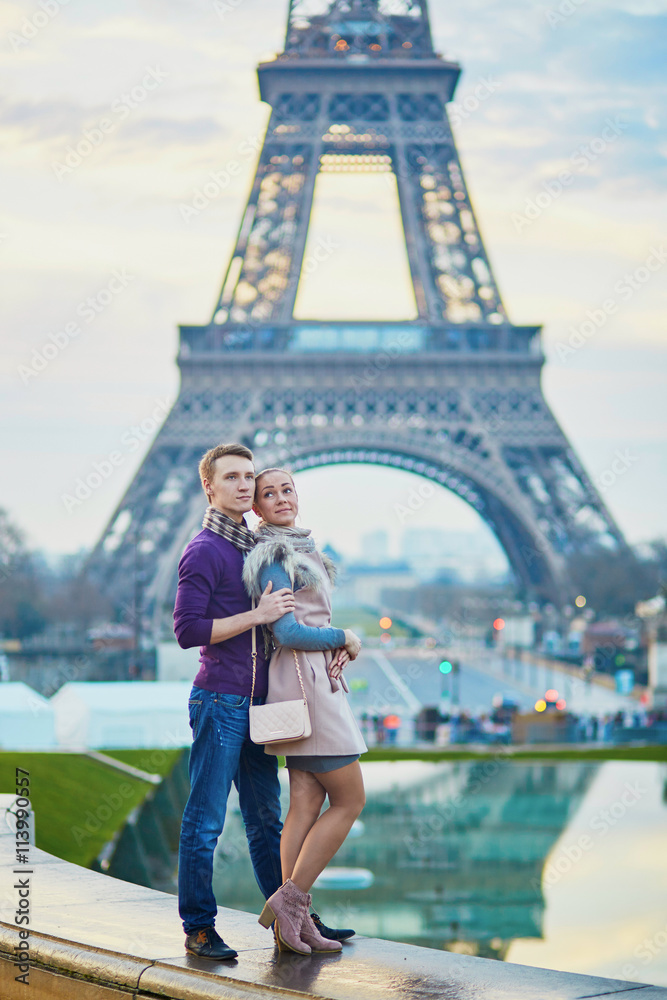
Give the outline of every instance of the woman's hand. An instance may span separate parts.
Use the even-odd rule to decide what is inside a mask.
[[[355,660],[361,650],[361,641],[357,635],[350,629],[345,629],[345,640],[344,648],[348,653],[351,660]]]
[[[346,648],[342,648],[336,651],[328,670],[329,676],[335,679],[339,679],[345,666],[350,660],[350,656]]]

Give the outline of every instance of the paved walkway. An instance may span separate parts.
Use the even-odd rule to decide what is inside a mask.
[[[344,1000],[518,1000],[568,1000],[613,996],[617,1000],[667,1000],[667,989],[597,977],[568,974],[361,937],[350,940],[340,955],[308,957],[277,953],[270,933],[261,928],[253,914],[219,908],[218,927],[225,939],[240,951],[237,961],[213,963],[185,955],[175,896],[110,878],[66,862],[30,847],[31,865],[15,866],[15,841],[5,828],[0,836],[0,997],[4,1000],[128,1000],[141,997],[162,997],[195,1000],[224,997],[233,1000],[286,996]],[[18,879],[30,879],[29,989],[14,980],[20,972],[11,960],[20,937],[14,919],[19,897],[15,884]]]

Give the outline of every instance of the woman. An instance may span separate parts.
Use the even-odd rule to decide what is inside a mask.
[[[321,936],[309,914],[311,886],[337,851],[366,803],[359,757],[367,749],[346,698],[342,669],[348,660],[356,658],[361,644],[354,632],[331,627],[331,585],[334,567],[316,549],[308,530],[295,527],[298,500],[291,474],[281,469],[268,469],[256,476],[254,512],[262,519],[256,533],[258,543],[246,558],[243,580],[250,595],[257,600],[271,580],[274,590],[287,586],[295,591],[295,609],[271,625],[276,646],[270,659],[268,703],[302,698],[292,650],[303,650],[297,654],[311,718],[312,735],[299,741],[266,745],[266,752],[285,756],[290,780],[290,805],[281,836],[282,887],[269,898],[259,921],[267,928],[274,919],[278,947],[300,953],[341,951],[341,943]],[[327,795],[330,807],[320,816],[320,811]]]

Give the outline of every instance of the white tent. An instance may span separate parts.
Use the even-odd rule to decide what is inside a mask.
[[[51,699],[55,716],[56,739],[61,747],[74,748],[115,748],[178,747],[189,745],[191,736],[188,720],[188,701],[192,682],[138,682],[67,682]]]
[[[49,749],[56,746],[53,709],[49,701],[23,682],[2,682],[0,686],[0,747],[4,749],[21,750],[34,750]]]
[[[186,681],[192,683],[200,667],[199,656],[199,649],[183,649],[174,641],[157,643],[157,679],[161,682]]]

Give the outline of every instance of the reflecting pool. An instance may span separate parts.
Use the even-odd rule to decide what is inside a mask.
[[[313,894],[315,906],[327,924],[354,926],[360,934],[526,964],[667,985],[667,766],[649,763],[512,762],[501,754],[494,760],[444,763],[398,762],[363,764],[368,800],[363,814]],[[263,902],[254,880],[237,805],[230,800],[230,815],[216,855],[214,885],[219,904],[259,912]],[[286,773],[282,771],[284,806],[287,801]]]

